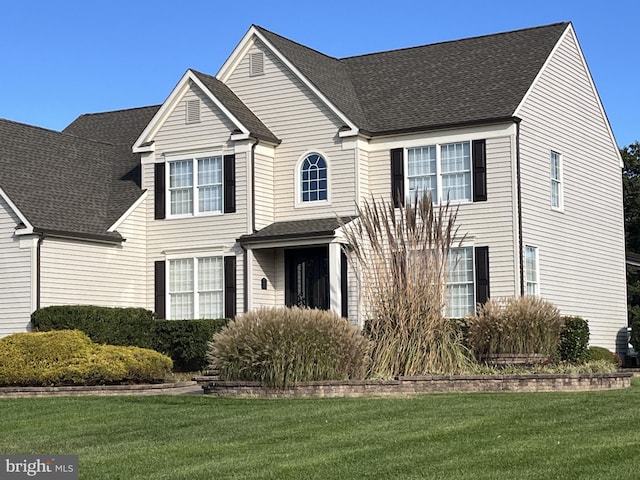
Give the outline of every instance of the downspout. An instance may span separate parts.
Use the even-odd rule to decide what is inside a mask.
[[[517,118],[515,119],[516,131],[516,173],[517,203],[518,233],[519,263],[520,285],[520,296],[525,296],[525,291],[524,253],[523,246],[523,230],[522,207],[521,169],[520,146],[520,123],[521,119]]]
[[[243,309],[244,313],[248,313],[248,289],[249,285],[248,276],[248,263],[247,265],[248,255],[247,250],[245,246],[241,244],[241,246],[243,253],[243,287],[244,291],[243,298]]]
[[[41,307],[41,246],[44,239],[43,233],[38,239],[36,247],[36,306],[35,306],[38,311]]]
[[[257,138],[255,142],[251,148],[251,232],[248,233],[256,233],[256,226],[255,203],[255,150],[260,141]]]

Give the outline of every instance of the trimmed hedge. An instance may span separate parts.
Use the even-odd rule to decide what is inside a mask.
[[[614,353],[607,349],[603,347],[593,346],[588,349],[588,362],[601,361],[606,361],[612,364],[619,366],[621,365],[621,361],[619,357]]]
[[[141,308],[117,308],[93,306],[51,306],[34,311],[31,318],[35,330],[42,331],[75,329],[83,331],[96,343],[124,346],[133,346],[152,349],[172,357],[175,370],[183,371],[195,371],[204,369],[207,365],[206,355],[208,343],[216,332],[220,331],[227,323],[228,319],[168,320],[154,319],[154,312]]]
[[[155,340],[154,349],[170,356],[173,360],[176,369],[183,371],[194,371],[206,369],[208,363],[206,359],[208,344],[212,339],[214,334],[218,332],[228,323],[228,319],[197,319],[193,320],[155,320],[154,324],[155,332]]]
[[[560,342],[558,346],[558,355],[560,360],[576,363],[583,363],[587,361],[589,356],[588,345],[590,334],[587,321],[580,317],[574,316],[566,316],[562,318],[564,324],[560,334]]]
[[[154,312],[141,308],[116,308],[78,305],[70,306],[49,306],[32,312],[31,320],[35,330],[40,331],[75,329],[83,331],[96,343],[126,346],[137,346],[143,348],[154,348]]]
[[[131,347],[95,344],[85,333],[78,330],[61,330],[59,331],[20,333],[8,336],[0,339],[0,385],[23,386],[91,385],[100,384],[129,383],[147,383],[164,379],[171,372],[172,364],[171,359],[153,350]]]

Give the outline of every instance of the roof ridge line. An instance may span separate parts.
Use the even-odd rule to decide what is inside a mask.
[[[519,32],[529,31],[563,25],[570,25],[571,21],[565,21],[563,22],[557,22],[545,25],[529,27],[500,32],[460,38],[451,40],[446,40],[420,45],[399,48],[366,53],[362,54],[339,58],[338,61],[342,62],[343,61],[358,58],[402,51],[412,50],[439,45],[448,44],[484,38],[493,37],[511,34]]]
[[[334,60],[340,62],[340,58],[329,55],[321,51],[308,46],[284,36],[277,33],[255,24],[252,25],[259,30],[261,30],[278,37],[289,42],[323,56],[329,59]]]

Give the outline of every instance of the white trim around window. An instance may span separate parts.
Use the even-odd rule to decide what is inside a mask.
[[[166,277],[166,310],[168,319],[175,319],[220,318],[224,317],[224,257],[220,255],[214,255],[203,253],[192,256],[168,256],[166,263],[167,272]]]
[[[447,199],[454,203],[471,202],[473,198],[473,185],[471,140],[451,143],[436,143],[429,145],[406,148],[404,157],[405,187],[408,203],[413,203],[417,192],[419,197],[425,192],[431,192],[434,204],[446,203]]]
[[[302,154],[296,163],[294,175],[295,181],[295,207],[303,207],[303,208],[331,204],[331,167],[329,157],[321,151],[317,150],[310,150]],[[312,162],[311,169],[307,170],[308,176],[304,177],[303,166],[308,161]],[[320,160],[324,162],[324,168],[315,168]],[[311,178],[314,172],[318,172],[318,177]],[[322,173],[325,178],[319,178]]]
[[[540,292],[539,267],[539,262],[538,247],[530,245],[525,245],[525,291],[526,295],[535,296],[539,296]]]
[[[203,215],[211,215],[222,214],[224,207],[224,157],[222,153],[207,153],[195,156],[173,157],[166,159],[167,166],[165,170],[167,190],[166,205],[166,218],[179,218]]]
[[[475,284],[476,280],[474,255],[475,253],[473,246],[464,246],[460,247],[451,247],[449,254],[449,268],[447,282],[447,299],[445,313],[446,318],[463,318],[470,314],[475,313]]]
[[[550,201],[552,210],[563,211],[564,207],[563,188],[563,159],[561,154],[552,150],[550,153]]]

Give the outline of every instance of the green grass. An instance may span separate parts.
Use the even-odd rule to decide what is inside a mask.
[[[559,393],[442,394],[395,398],[266,400],[232,400],[201,396],[121,397],[0,399],[0,453],[80,454],[80,479],[175,479],[360,478],[545,479],[636,478],[640,445],[640,379],[634,379],[633,388],[624,391]]]

